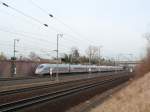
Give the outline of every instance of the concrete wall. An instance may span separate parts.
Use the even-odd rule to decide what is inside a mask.
[[[15,61],[17,69],[16,72],[17,74],[14,76],[17,77],[30,76],[34,76],[34,72],[37,66],[43,62],[39,62],[27,61]],[[12,61],[0,61],[0,77],[11,77],[12,76],[11,73],[11,69]]]

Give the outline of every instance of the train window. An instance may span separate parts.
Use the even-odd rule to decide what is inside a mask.
[[[45,66],[41,65],[37,68],[43,68]]]
[[[45,67],[44,70],[49,71],[50,69],[50,67]]]

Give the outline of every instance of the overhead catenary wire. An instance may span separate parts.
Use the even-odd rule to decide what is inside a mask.
[[[55,31],[56,32],[61,32],[61,33],[63,32],[58,29],[54,27],[49,25],[46,23],[42,22],[34,17],[27,14],[16,8],[11,6],[4,2],[0,1],[1,5],[2,5],[13,10],[18,13],[26,17],[27,18],[28,18],[38,23],[43,25],[51,30]]]
[[[10,8],[23,15],[29,18],[38,22],[39,23],[43,24],[43,23],[39,21],[39,20],[32,17],[28,15],[17,9],[13,7],[12,7],[9,5],[5,3],[0,1],[2,4],[3,5]],[[63,32],[61,31],[60,31],[57,29],[53,27],[52,29],[57,32],[58,31],[59,32]],[[74,37],[75,36],[69,35],[70,37]],[[46,25],[47,27],[49,26],[47,25]],[[51,16],[52,16],[52,15],[51,14]],[[67,33],[67,35],[68,35],[68,34]]]
[[[17,12],[33,20],[39,23],[44,25],[44,26],[46,25],[42,24],[44,23],[35,18],[26,14],[19,10],[5,3],[0,1],[0,2],[3,6],[8,7]],[[72,37],[77,38],[75,36],[65,33],[64,34],[69,36]],[[50,17],[53,17],[53,15],[49,14]],[[57,29],[54,29],[57,33],[58,31]],[[46,27],[50,26],[48,25],[48,23]],[[81,40],[83,39],[79,38],[77,39],[81,39]],[[90,41],[89,41],[90,43],[92,42]],[[84,40],[85,41],[88,39]],[[37,20],[38,20],[39,21],[37,21]],[[59,32],[60,32],[61,31],[59,31]]]
[[[17,51],[22,54],[29,54],[30,52],[34,52],[43,53],[44,55],[49,54],[53,55],[51,54],[55,55],[55,50],[50,49],[52,50],[49,49],[45,50],[47,49],[43,49],[46,51],[43,52],[42,48],[34,47],[28,47],[30,46],[25,47],[18,45],[17,44],[17,49],[18,47]],[[9,44],[4,43],[6,44],[3,43],[1,44],[0,45],[1,46],[3,46],[1,47],[5,46],[5,49],[6,47],[9,52],[12,51],[11,47],[12,49],[13,45]],[[68,50],[64,50],[66,51],[61,50],[61,52],[70,52]],[[8,47],[8,45],[9,45],[9,46]]]
[[[13,33],[23,34],[28,35],[31,37],[31,35],[35,37],[35,36],[38,37],[40,36],[45,37],[50,37],[48,35],[44,35],[37,33],[28,32],[16,30],[14,30]],[[76,44],[79,43],[81,43],[77,40],[69,37],[73,37],[73,36],[68,34],[64,34],[65,36],[66,37],[62,40],[64,40],[72,42],[76,42]],[[45,39],[38,38],[39,40],[47,42],[49,40],[43,40]],[[2,30],[7,29],[5,28],[1,28],[0,26],[0,30]],[[9,30],[9,29],[8,28],[7,32]],[[70,38],[65,38],[68,37]],[[51,43],[50,40],[49,42]],[[10,32],[11,31],[9,31],[9,32]],[[56,43],[55,42],[55,44],[56,44]],[[6,30],[5,30],[5,31],[6,31]]]
[[[35,41],[39,41],[41,44],[41,40],[43,42],[43,46],[50,47],[49,44],[57,45],[55,44],[57,43],[47,40],[43,40],[45,39],[38,38],[34,36],[29,36],[29,35],[16,32],[8,31],[9,30],[0,29],[0,31],[6,32],[12,34],[25,37],[32,37],[30,38],[24,38],[24,40],[28,39],[29,40],[33,40],[33,43],[31,44],[36,44],[37,45],[37,43],[35,43]],[[68,47],[67,44],[63,44],[65,45],[61,44],[64,45],[61,47],[65,47],[63,48]],[[46,43],[47,45],[48,46],[45,45]],[[38,46],[39,46],[40,45],[38,45]]]
[[[9,5],[8,4],[1,1],[0,2],[1,4],[6,7],[10,8],[15,11],[26,17],[31,19],[39,23],[45,25],[43,26],[48,27],[48,24],[44,23],[37,19],[31,16],[26,14],[19,10]]]
[[[24,13],[23,12],[1,1],[0,1],[1,4],[6,7],[11,8],[13,10],[25,16],[25,17],[27,17],[39,23],[44,25],[44,26],[48,27],[49,25],[48,24],[44,24],[39,20],[33,17],[26,14]],[[51,26],[51,29],[53,29],[54,31],[56,31],[56,32],[63,32]],[[65,24],[64,22],[61,21],[61,23],[62,23],[74,32],[71,28],[72,28]],[[39,7],[39,6],[36,7],[40,8],[40,10],[42,10],[43,12],[45,12],[44,10],[42,10],[42,8]],[[48,14],[50,17],[54,17],[52,14]],[[69,34],[69,36],[73,37],[73,38],[77,38],[76,37]],[[84,39],[84,41],[89,40],[86,38],[86,39]],[[81,38],[78,38],[79,39],[82,40]],[[89,42],[91,44],[91,40]],[[60,20],[57,20],[60,21]],[[33,2],[33,1],[32,2]],[[46,12],[47,13],[47,12]],[[55,17],[56,18],[56,17]],[[68,35],[68,34],[67,34]],[[78,34],[79,35],[79,34]]]
[[[38,46],[38,47],[33,46],[32,48],[31,46],[28,45],[22,46],[21,45],[17,45],[18,50],[20,53],[25,54],[28,53],[29,54],[30,52],[37,52],[40,53],[41,52],[42,53],[42,49],[44,49],[45,50],[45,52],[43,52],[43,54],[47,54],[48,53],[49,54],[49,53],[52,54],[53,53],[55,55],[55,51],[51,49],[51,52],[50,52],[50,49],[45,49],[45,48],[42,48]],[[0,43],[0,46],[2,46],[3,49],[3,46],[5,46],[5,48],[7,48],[7,50],[10,52],[13,50],[11,48],[13,47],[13,43],[4,43],[2,42],[2,43]],[[68,49],[65,50],[67,53]],[[9,45],[9,46],[8,46]],[[46,51],[47,50],[47,51]]]
[[[43,8],[42,8],[38,5],[32,0],[27,0],[29,1],[36,7],[38,8],[44,13],[50,17],[55,19],[60,23],[62,24],[71,31],[75,34],[86,39],[86,41],[87,39],[90,44],[93,43],[93,44],[96,42],[91,42],[93,41],[86,38],[84,37],[86,36],[84,36],[78,32],[73,29],[72,28],[72,27],[61,20],[57,17],[50,13],[47,12],[49,11],[47,11]],[[81,38],[77,38],[76,36],[73,36],[69,34],[65,34],[68,35],[72,36],[70,37],[76,38],[82,40]],[[84,41],[85,41],[85,40],[84,39]]]
[[[44,55],[48,55],[46,54],[55,56],[56,55],[54,50],[51,50],[51,52],[48,48],[46,52],[46,48],[45,50],[44,48],[45,51],[42,51],[42,49],[38,49],[33,47],[25,47],[18,45],[17,46],[18,49],[17,50],[18,52],[16,53],[21,54],[27,54],[28,55],[32,52],[38,53],[39,55],[39,53]],[[13,50],[11,48],[13,47],[12,43],[2,43],[4,42],[0,43],[0,46],[2,46],[2,49],[0,50],[5,51],[7,50],[9,53],[10,54],[13,52],[9,52]],[[68,51],[68,53],[71,51],[67,50],[64,50],[66,51],[60,50],[62,51],[58,53],[61,54],[67,54]],[[5,46],[5,49],[3,49],[3,46]]]
[[[0,10],[0,14],[5,14],[6,15],[11,17],[9,18],[16,18],[15,19],[18,21],[16,22],[21,21],[19,22],[25,21],[23,22],[27,24],[25,25],[30,25],[30,27],[32,23],[32,29],[34,25],[35,26],[36,26],[37,29],[40,30],[38,29],[43,30],[42,28],[43,26],[42,27],[40,23],[40,25],[35,22],[34,22],[29,19],[28,20],[24,19],[24,15],[22,19],[22,16],[19,16],[15,14],[13,14],[3,10]],[[9,17],[7,17],[8,19]],[[13,23],[14,23],[14,22],[13,21]],[[44,28],[44,30],[45,30],[45,29]]]
[[[12,34],[25,37],[31,37],[29,38],[23,38],[26,40],[34,40],[32,41],[34,45],[35,44],[38,44],[34,42],[36,41],[43,42],[44,46],[43,44],[44,47],[46,43],[48,48],[49,47],[51,47],[49,45],[51,44],[55,46],[56,44],[56,42],[53,42],[46,39],[46,40],[42,38],[38,38],[39,34],[33,34],[33,37],[32,34],[28,32],[24,32],[16,31],[17,30],[13,31],[9,31],[9,30],[4,28],[0,28],[0,32],[1,31]],[[64,42],[65,41],[66,42],[70,41],[71,42],[75,42],[76,44],[75,45],[80,41],[74,40],[70,39],[72,38],[66,38],[68,39],[64,38],[63,41]],[[73,47],[71,43],[71,46],[68,45],[70,44],[67,44],[61,43],[61,48],[62,46],[65,50],[66,48],[67,47]],[[48,37],[49,36],[43,35],[40,36],[44,37]]]
[[[53,55],[51,54],[55,55],[55,51],[53,50],[50,51],[49,49],[48,52],[42,52],[42,49],[38,49],[33,47],[28,47],[26,48],[19,45],[17,45],[17,49],[18,47],[17,51],[19,51],[16,53],[21,54],[27,54],[28,55],[32,52],[45,55],[49,54],[47,55]],[[2,43],[4,42],[0,43],[0,46],[3,46],[1,47],[5,46],[5,49],[1,49],[2,51],[5,50],[6,52],[6,49],[9,53],[10,54],[12,53],[9,51],[12,51],[12,49],[10,50],[9,48],[13,47],[12,43]],[[58,54],[65,54],[66,52],[70,52],[68,51],[62,51]]]

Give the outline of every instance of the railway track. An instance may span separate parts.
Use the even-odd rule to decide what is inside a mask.
[[[49,75],[48,74],[44,76],[40,76],[33,74],[29,74],[32,76],[24,77],[7,77],[9,78],[2,77],[1,76],[0,81],[11,81],[24,80],[37,79],[45,78],[49,78]],[[76,72],[78,73],[75,72],[73,73],[69,73],[61,74],[61,76],[69,76],[67,75],[71,76],[78,75],[80,76],[81,75],[85,75],[89,72],[81,73]],[[101,74],[110,73],[114,73],[112,72],[108,71],[110,72],[94,72],[97,73],[101,73],[99,74],[103,73]],[[94,74],[94,73],[93,72],[93,74]]]
[[[4,92],[0,94],[1,98],[0,99],[2,101],[1,99],[6,99],[4,100],[8,102],[1,102],[0,107],[0,111],[2,112],[6,112],[11,111],[9,112],[15,111],[21,109],[23,109],[34,106],[35,105],[43,103],[58,100],[56,99],[61,98],[72,95],[72,94],[76,94],[89,89],[97,87],[106,87],[111,85],[112,84],[119,83],[128,80],[130,76],[131,75],[127,74],[125,75],[108,76],[101,78],[103,77],[98,77],[75,81],[70,82],[58,83],[52,85],[48,85],[32,88],[27,88],[19,90],[14,91]],[[10,99],[14,97],[21,96],[20,95],[25,96],[14,100],[9,100],[10,97]],[[40,90],[41,92],[38,91]],[[47,90],[44,90],[45,89]],[[41,94],[42,93],[44,94]]]
[[[38,77],[26,77],[10,78],[0,78],[0,85],[1,87],[8,86],[16,85],[21,84],[19,85],[26,84],[34,83],[45,82],[55,81],[55,77],[54,75],[52,79],[48,76],[50,75],[45,75],[47,76],[40,77],[36,76]],[[70,75],[72,74],[61,75],[63,74],[59,75],[59,80],[62,81],[70,79],[74,79],[77,78],[75,79],[79,78],[77,79],[82,78],[86,78],[87,76],[87,74],[74,74]],[[106,72],[108,73],[104,72],[106,73],[92,73],[92,77],[100,75],[102,76],[111,74],[115,74],[115,72]],[[124,71],[119,71],[122,72]]]
[[[80,82],[84,80],[84,81],[89,80],[88,78],[82,79],[78,78],[80,79],[72,80],[68,81],[60,82],[49,84],[38,86],[31,87],[27,87],[16,89],[9,90],[7,91],[8,90],[2,91],[0,91],[0,97],[3,96],[15,94],[19,93],[28,92],[29,92],[42,89],[45,88],[50,88],[62,85],[67,85],[68,83],[68,85],[72,83],[74,84],[78,82]],[[114,78],[116,74],[118,78],[119,75],[122,75],[128,72],[120,72],[122,73],[116,73],[118,74],[114,73],[113,72],[110,76],[110,74],[106,74],[102,76],[91,77],[90,80],[92,79],[99,78],[100,80],[105,78],[109,78],[110,77],[111,79],[112,75]]]
[[[49,84],[56,83],[55,78],[56,77],[51,78],[48,76],[44,77],[46,76],[39,78],[34,78],[28,79],[30,78],[25,79],[27,78],[23,79],[22,78],[19,80],[15,80],[11,79],[13,80],[9,79],[11,80],[0,81],[0,88],[1,86],[0,92],[3,91],[11,90],[16,89],[31,87],[36,86],[44,85]],[[82,79],[90,77],[90,78],[99,76],[101,77],[110,75],[114,75],[120,73],[122,73],[120,74],[127,72],[125,71],[121,71],[117,73],[116,72],[100,73],[95,73],[91,75],[87,74],[81,75],[82,74],[77,74],[76,76],[76,74],[69,76],[71,75],[67,76],[61,76],[60,74],[59,78],[59,82],[61,82],[73,80]]]
[[[9,101],[13,101],[21,99],[21,98],[30,97],[40,94],[46,93],[50,91],[54,91],[59,90],[61,89],[70,87],[75,86],[81,85],[85,83],[91,83],[92,80],[93,82],[97,80],[101,80],[99,81],[107,79],[112,78],[112,75],[108,75],[110,76],[98,77],[96,77],[88,79],[84,79],[83,81],[83,79],[70,81],[63,82],[50,84],[46,85],[32,87],[26,88],[18,89],[7,91],[0,92],[0,104],[5,103]],[[20,96],[21,97],[16,97],[16,96]]]
[[[13,78],[9,77],[11,78],[0,78],[0,81],[9,81],[22,80],[35,79],[40,78],[42,77],[17,77]]]

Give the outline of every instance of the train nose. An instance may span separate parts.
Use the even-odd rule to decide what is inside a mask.
[[[39,74],[40,72],[40,70],[38,69],[36,69],[35,74]]]

